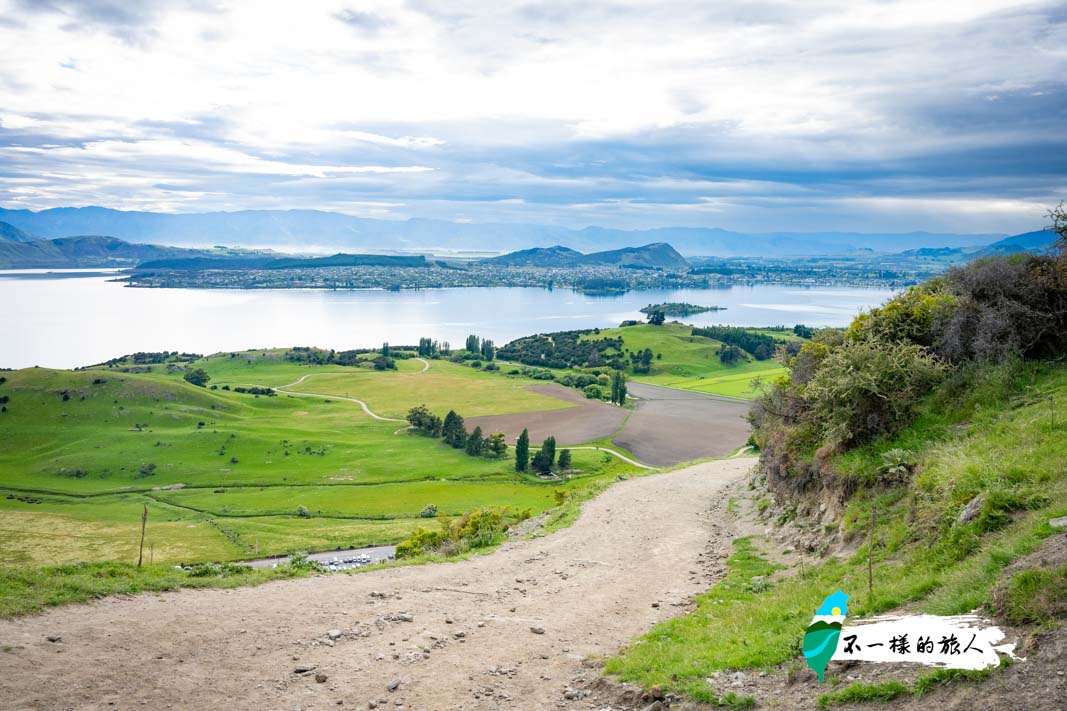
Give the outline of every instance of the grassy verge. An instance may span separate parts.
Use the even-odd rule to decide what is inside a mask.
[[[40,612],[46,608],[98,599],[113,594],[170,591],[182,588],[228,588],[260,584],[274,580],[301,577],[313,573],[317,568],[299,557],[290,563],[269,569],[257,569],[236,565],[198,565],[187,571],[167,565],[147,565],[140,568],[127,563],[87,563],[41,568],[0,568],[0,617],[4,618]]]
[[[1067,367],[1032,367],[1003,374],[1009,383],[962,384],[958,396],[933,398],[916,424],[893,439],[852,453],[841,462],[843,475],[865,479],[868,486],[849,503],[840,526],[843,537],[857,544],[858,551],[848,559],[832,559],[769,585],[764,577],[771,568],[752,551],[751,542],[739,540],[726,578],[699,599],[692,614],[663,622],[607,663],[608,672],[649,687],[658,685],[700,700],[712,692],[704,680],[717,671],[754,668],[767,670],[798,658],[803,631],[824,597],[839,588],[850,594],[849,613],[855,619],[905,606],[933,614],[958,614],[979,607],[997,609],[1008,617],[1048,624],[1067,613],[1058,594],[1065,572],[1059,568],[1020,573],[1001,584],[1003,568],[1034,550],[1053,532],[1047,520],[1067,514],[1067,470],[1063,468],[1067,415]],[[885,450],[908,448],[918,473],[909,484],[877,483]],[[873,534],[873,591],[867,592],[867,546],[872,508],[878,518]],[[960,521],[960,511],[977,496],[983,497],[979,515],[972,521]],[[924,692],[947,679],[942,675],[924,680],[913,691]],[[857,688],[850,695],[887,693],[893,689]]]

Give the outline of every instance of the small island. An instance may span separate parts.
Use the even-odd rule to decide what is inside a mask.
[[[660,304],[651,304],[639,310],[641,313],[650,314],[657,311],[662,313],[666,316],[679,316],[683,317],[708,312],[724,311],[727,307],[713,306],[703,306],[681,302],[669,302]]]

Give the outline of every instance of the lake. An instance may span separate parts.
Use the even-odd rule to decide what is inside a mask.
[[[127,288],[100,271],[0,270],[0,367],[15,368],[34,366],[65,368],[89,365],[131,352],[173,350],[203,354],[244,349],[304,345],[338,349],[414,344],[424,335],[461,347],[470,332],[501,344],[521,336],[541,332],[615,326],[625,319],[643,319],[638,309],[650,303],[677,302],[724,306],[727,310],[688,317],[683,320],[699,325],[721,324],[755,326],[793,325],[844,326],[860,311],[882,303],[894,293],[886,289],[766,285],[704,290],[662,290],[631,292],[614,297],[590,296],[571,291],[530,288],[435,289],[414,291],[226,290],[155,289]]]

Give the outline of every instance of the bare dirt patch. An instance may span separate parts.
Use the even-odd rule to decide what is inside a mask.
[[[528,429],[531,441],[535,446],[549,436],[555,436],[559,445],[574,445],[609,437],[616,432],[625,420],[630,411],[587,398],[576,390],[556,384],[547,383],[542,385],[528,386],[528,390],[553,397],[577,405],[570,408],[556,410],[467,418],[466,423],[468,431],[479,425],[484,433],[503,432],[511,442],[518,438],[524,428]]]
[[[627,383],[629,394],[636,398],[635,411],[613,443],[630,451],[639,461],[656,466],[667,466],[698,459],[724,456],[742,446],[748,438],[750,429],[745,417],[750,406],[747,402],[732,401],[701,393],[686,391],[634,382]]]
[[[453,709],[601,709],[572,688],[577,678],[597,675],[583,666],[583,659],[610,654],[657,621],[684,612],[692,595],[707,588],[723,570],[723,557],[705,554],[710,540],[723,547],[729,540],[719,514],[708,513],[726,485],[741,478],[756,460],[733,459],[621,482],[585,506],[576,524],[544,538],[509,543],[492,554],[456,563],[395,568],[349,576],[333,575],[234,590],[187,591],[107,599],[89,605],[66,607],[35,617],[0,622],[0,641],[11,650],[0,654],[0,678],[4,678],[3,708],[36,709],[71,708],[291,709],[368,708]]]

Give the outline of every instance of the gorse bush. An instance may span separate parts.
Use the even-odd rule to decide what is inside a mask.
[[[439,530],[418,529],[406,540],[397,545],[395,554],[397,559],[410,558],[432,553],[444,555],[453,555],[480,548],[485,548],[501,541],[508,528],[513,524],[530,517],[530,513],[525,511],[516,515],[509,515],[509,510],[502,508],[484,508],[469,513],[459,518],[441,520]]]
[[[749,416],[769,485],[779,493],[794,493],[833,476],[829,463],[833,455],[895,436],[913,421],[924,401],[941,399],[954,406],[969,399],[980,407],[979,391],[987,393],[992,402],[1016,386],[1011,377],[1022,360],[1061,357],[1067,352],[1067,255],[1023,255],[978,260],[903,292],[880,307],[861,315],[844,331],[826,329],[813,333],[809,341],[779,345],[775,355],[790,372],[769,385],[755,402]],[[883,468],[883,483],[902,482],[911,471],[898,461]],[[996,528],[1008,514],[997,507],[983,520]]]

